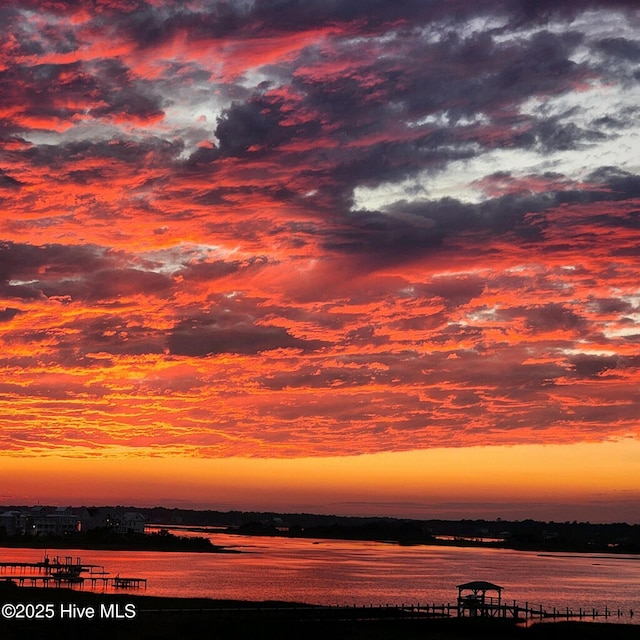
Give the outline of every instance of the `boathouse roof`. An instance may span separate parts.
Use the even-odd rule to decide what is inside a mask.
[[[456,586],[460,590],[468,589],[475,591],[488,591],[492,590],[500,592],[504,588],[502,587],[486,581],[474,581]]]

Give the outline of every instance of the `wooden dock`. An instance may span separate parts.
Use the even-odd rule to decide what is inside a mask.
[[[89,584],[91,589],[101,588],[128,589],[147,587],[147,580],[143,578],[135,578],[116,576],[112,578],[102,565],[90,564],[83,563],[80,558],[66,557],[56,557],[51,561],[47,556],[43,561],[33,562],[0,562],[0,583],[11,583],[17,586],[46,587],[63,587],[76,586],[83,588],[85,584]],[[89,574],[84,577],[83,573]]]
[[[220,618],[246,617],[293,619],[315,621],[356,621],[442,619],[469,616],[461,615],[457,604],[439,604],[364,605],[304,606],[272,606],[268,605],[246,606],[233,606],[204,608],[166,609],[144,609],[144,613],[161,615],[165,613],[174,613],[188,615],[203,615]],[[512,603],[487,611],[485,616],[478,616],[477,619],[507,619],[517,623],[558,620],[589,620],[619,618],[625,618],[625,613],[619,609],[613,610],[607,608],[600,610],[580,608],[576,610],[566,609],[546,609],[541,606],[534,607],[522,606]]]
[[[86,577],[81,576],[72,580],[63,577],[23,575],[13,575],[9,577],[0,578],[0,585],[4,584],[11,583],[19,587],[49,587],[53,588],[75,586],[82,588],[89,583],[91,591],[97,588],[107,589],[109,588],[120,589],[133,589],[146,588],[147,584],[147,580],[143,578],[99,577],[90,576]]]
[[[115,588],[125,588],[123,589],[132,588],[141,588],[143,585],[146,589],[147,580],[143,578],[137,578],[123,577],[117,576],[112,579],[112,586]]]
[[[501,618],[510,618],[523,621],[532,620],[577,620],[617,617],[623,617],[624,613],[621,609],[610,609],[605,606],[604,610],[597,610],[593,608],[572,608],[568,607],[562,608],[545,608],[541,605],[532,606],[527,603],[521,605],[514,601],[510,604],[504,603],[499,604],[487,603],[473,612],[455,605],[457,617],[478,617]]]
[[[52,561],[47,558],[43,561],[31,562],[0,562],[0,575],[9,573],[13,574],[18,573],[28,574],[27,573],[49,574],[61,571],[88,572],[93,572],[99,569],[105,569],[100,565],[82,563],[80,557],[67,556],[61,557],[55,557]]]

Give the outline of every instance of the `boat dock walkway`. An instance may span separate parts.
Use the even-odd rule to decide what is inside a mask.
[[[341,606],[271,606],[267,605],[189,609],[144,609],[144,614],[159,615],[167,613],[175,613],[189,615],[201,615],[224,618],[237,616],[252,617],[279,618],[318,621],[328,620],[345,621],[358,621],[396,619],[437,619],[463,617],[468,618],[455,604],[403,604],[399,605]],[[606,608],[602,610],[580,608],[576,610],[568,609],[546,609],[541,606],[536,607],[522,606],[514,603],[494,608],[477,618],[497,619],[501,618],[522,622],[545,620],[588,620],[602,618],[609,622],[611,618],[624,618],[626,613],[619,609],[613,610]]]
[[[13,574],[18,573],[40,573],[48,574],[58,571],[64,571],[72,570],[78,572],[94,572],[100,569],[104,571],[104,567],[100,565],[82,563],[79,557],[68,556],[60,557],[56,556],[51,561],[47,556],[43,561],[31,562],[0,562],[0,575],[9,573]]]
[[[146,587],[148,582],[145,578],[112,576],[105,570],[103,565],[83,563],[79,557],[66,556],[62,557],[55,557],[51,560],[46,555],[44,561],[32,562],[0,562],[0,583],[9,583],[18,586],[47,587],[67,587],[73,585],[83,586],[87,584],[93,589],[99,588],[130,589]]]
[[[71,584],[75,584],[83,586],[89,584],[91,589],[102,588],[127,589],[146,588],[147,584],[147,580],[143,578],[137,578],[82,576],[72,579],[65,577],[21,575],[15,576],[0,578],[0,583],[12,583],[20,587],[26,586],[33,587],[66,587]]]

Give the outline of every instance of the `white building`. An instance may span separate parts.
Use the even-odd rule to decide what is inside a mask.
[[[26,517],[25,533],[36,536],[53,535],[55,536],[68,534],[76,532],[80,530],[80,521],[78,516],[74,515],[70,507],[67,508],[59,507],[52,513],[46,513],[41,510]]]
[[[119,532],[124,534],[133,533],[144,533],[145,529],[146,518],[138,512],[125,512],[122,518]]]

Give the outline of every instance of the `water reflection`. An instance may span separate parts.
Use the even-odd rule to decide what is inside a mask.
[[[85,562],[102,565],[113,575],[143,577],[148,579],[147,595],[221,598],[230,599],[302,601],[323,604],[351,604],[454,603],[457,595],[456,585],[473,580],[485,580],[504,586],[504,599],[551,608],[620,609],[628,613],[631,608],[640,613],[640,558],[630,557],[566,554],[539,554],[507,550],[426,546],[409,547],[373,542],[364,542],[245,537],[216,532],[208,535],[215,544],[236,548],[241,554],[178,553],[65,550],[59,555],[81,556]],[[36,561],[42,559],[42,551],[26,549],[0,549],[0,561]]]

